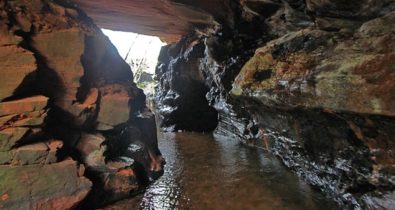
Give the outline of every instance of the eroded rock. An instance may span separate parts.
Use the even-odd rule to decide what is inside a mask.
[[[393,177],[394,95],[393,60],[393,14],[394,6],[392,1],[377,2],[373,1],[242,1],[239,6],[235,2],[232,25],[225,21],[220,21],[221,26],[217,32],[208,37],[188,36],[192,40],[188,42],[183,41],[163,49],[172,52],[181,49],[186,52],[192,52],[194,46],[204,43],[204,54],[169,54],[160,58],[161,64],[157,69],[161,81],[158,107],[165,120],[172,120],[170,113],[174,112],[182,103],[173,100],[183,95],[174,90],[173,82],[181,84],[190,78],[184,77],[179,78],[163,70],[187,57],[185,66],[194,65],[195,59],[201,59],[197,75],[201,73],[209,90],[205,96],[209,105],[215,108],[219,115],[216,133],[237,138],[249,145],[261,147],[279,156],[287,166],[296,172],[308,182],[336,200],[343,208],[369,208],[374,209],[391,208],[391,192],[394,188]],[[162,96],[168,89],[167,97]]]
[[[88,193],[91,187],[91,182],[84,177],[79,177],[77,171],[77,164],[75,161],[68,160],[55,164],[40,166],[42,167],[32,166],[0,166],[0,177],[2,177],[0,183],[0,207],[7,209],[69,209],[78,205],[85,197]]]
[[[23,139],[23,137],[31,130],[28,128],[8,128],[1,131],[0,132],[0,151],[7,151],[16,146],[17,142]]]
[[[4,46],[0,47],[0,65],[2,77],[0,78],[0,82],[3,87],[0,91],[0,102],[6,98],[15,95],[21,95],[26,94],[32,91],[26,88],[19,87],[21,83],[26,83],[31,82],[28,80],[34,80],[36,75],[36,66],[35,59],[32,52],[26,50],[20,47],[15,46]],[[30,77],[26,77],[27,74]]]
[[[174,1],[170,0],[162,1],[157,0],[147,1],[138,1],[131,4],[127,1],[121,0],[113,1],[110,5],[105,1],[88,1],[74,0],[73,2],[77,4],[102,27],[114,30],[129,31],[158,36],[169,42],[175,42],[183,35],[188,33],[191,28],[195,25],[199,25],[201,30],[205,30],[206,27],[213,27],[217,24],[211,14],[218,16],[225,17],[227,13],[222,10],[224,6],[222,0],[209,1],[207,0],[196,3],[188,1]]]
[[[14,165],[30,165],[43,163],[46,161],[48,153],[49,153],[49,149],[46,144],[42,143],[35,143],[37,144],[32,144],[24,146],[18,147],[14,152],[14,157],[12,163]]]
[[[130,123],[137,123],[133,120],[145,110],[145,95],[133,82],[133,75],[130,68],[119,55],[115,48],[96,25],[78,8],[68,2],[59,2],[43,0],[0,1],[0,57],[3,76],[0,80],[1,85],[0,90],[0,178],[0,208],[21,209],[70,209],[87,206],[100,207],[110,202],[130,196],[130,193],[145,185],[139,179],[150,180],[147,174],[151,161],[150,155],[142,156],[140,161],[147,162],[147,168],[135,168],[133,159],[128,156],[116,156],[110,161],[107,153],[111,153],[107,146],[109,140],[104,131],[120,136],[122,131],[116,129]],[[142,145],[155,151],[154,156],[161,153],[157,149],[156,135],[148,134],[149,140],[138,138]],[[155,128],[155,121],[150,120],[141,127],[137,128],[138,132],[153,132],[145,127]],[[151,167],[158,171],[162,167]],[[139,171],[144,175],[137,178]],[[70,157],[82,164],[72,161]]]
[[[48,98],[44,96],[32,96],[34,97],[24,98],[22,99],[9,101],[0,103],[0,116],[4,116],[16,114],[25,113],[44,110],[43,109],[47,106],[48,100]]]
[[[176,45],[170,45],[162,48],[162,49],[156,74],[161,77],[157,89],[156,100],[158,104],[157,110],[163,116],[162,125],[168,131],[176,131],[180,130],[195,131],[210,131],[214,130],[217,124],[217,113],[213,108],[209,106],[205,96],[209,89],[206,85],[203,74],[199,69],[200,61],[203,57],[204,53],[204,46],[202,43],[198,44],[186,39]],[[188,50],[182,50],[182,45],[191,45]]]
[[[270,42],[264,47],[257,50],[256,55],[245,65],[236,79],[232,90],[235,95],[249,95],[268,104],[280,106],[300,106],[314,108],[325,108],[337,111],[349,111],[361,113],[394,115],[393,105],[390,101],[393,97],[391,92],[395,87],[389,66],[393,65],[391,59],[393,52],[386,52],[387,46],[383,46],[377,43],[374,48],[368,49],[364,47],[373,41],[385,39],[389,45],[394,38],[389,33],[381,35],[366,36],[362,37],[358,31],[355,35],[353,40],[344,40],[336,34],[319,31],[311,31],[307,30],[289,34],[276,40]],[[371,70],[363,71],[368,65]],[[244,93],[238,93],[240,89]]]
[[[100,89],[100,110],[98,115],[98,119],[97,119],[99,123],[114,127],[115,126],[124,123],[129,120],[130,115],[133,110],[131,110],[130,101],[131,100],[128,88],[120,85],[113,85],[111,86],[107,86]]]

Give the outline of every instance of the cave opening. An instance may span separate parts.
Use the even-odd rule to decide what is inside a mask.
[[[200,65],[204,62],[205,45],[201,43],[194,47],[192,52],[185,51],[184,47],[176,43],[167,44],[161,41],[159,37],[152,36],[130,32],[116,31],[106,29],[101,29],[118,51],[119,54],[130,67],[133,73],[134,81],[138,87],[142,89],[147,97],[147,104],[153,111],[158,112],[159,127],[163,130],[168,132],[183,131],[212,132],[218,125],[218,114],[214,107],[210,106],[206,96],[209,92],[209,88],[205,81]],[[189,54],[193,53],[197,56],[193,61],[188,59]],[[177,59],[177,57],[183,57],[186,59]]]
[[[130,66],[133,73],[134,81],[138,87],[142,88],[147,95],[153,96],[154,91],[154,87],[156,83],[154,79],[155,75],[155,71],[158,61],[158,57],[161,49],[166,43],[161,41],[159,37],[141,34],[130,32],[119,31],[115,31],[107,29],[102,29],[102,32],[108,37],[111,42],[116,48],[118,52],[125,62]]]

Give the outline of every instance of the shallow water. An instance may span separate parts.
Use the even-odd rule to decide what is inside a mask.
[[[165,171],[163,176],[151,185],[144,194],[132,199],[123,201],[115,205],[113,209],[260,209],[264,210],[297,209],[303,210],[312,209],[337,209],[334,203],[323,197],[320,193],[315,191],[294,174],[284,167],[278,159],[261,149],[244,146],[236,140],[207,134],[191,133],[160,133],[158,137],[160,149],[166,159]]]

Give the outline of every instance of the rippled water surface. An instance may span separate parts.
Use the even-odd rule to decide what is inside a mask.
[[[115,205],[116,209],[260,209],[264,210],[297,209],[303,210],[312,209],[336,209],[335,205],[319,193],[313,190],[305,183],[281,164],[279,160],[261,149],[247,147],[241,144],[237,140],[205,134],[189,133],[160,133],[158,137],[160,148],[167,162],[164,175],[149,187],[145,193],[130,200],[123,201]]]

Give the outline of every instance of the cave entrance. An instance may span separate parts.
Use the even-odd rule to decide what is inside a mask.
[[[147,99],[147,106],[158,113],[160,126],[162,130],[171,132],[178,131],[186,131],[209,132],[214,131],[218,124],[218,112],[209,103],[206,96],[210,89],[205,82],[204,74],[200,68],[200,63],[205,55],[205,46],[203,42],[199,42],[196,46],[187,51],[190,42],[181,41],[177,43],[173,43],[163,47],[166,43],[162,42],[158,37],[128,32],[114,31],[106,29],[102,29],[103,32],[117,49],[120,55],[131,67],[134,77],[134,81],[139,88],[143,89]],[[159,80],[153,80],[154,77]]]
[[[140,89],[141,87],[148,96],[154,93],[155,80],[153,78],[155,73],[155,69],[158,61],[158,57],[162,46],[166,45],[166,43],[162,42],[159,37],[140,34],[129,32],[115,31],[106,29],[102,29],[102,32],[109,38],[112,43],[117,49],[121,57],[130,65],[133,72],[134,77],[134,81]]]

